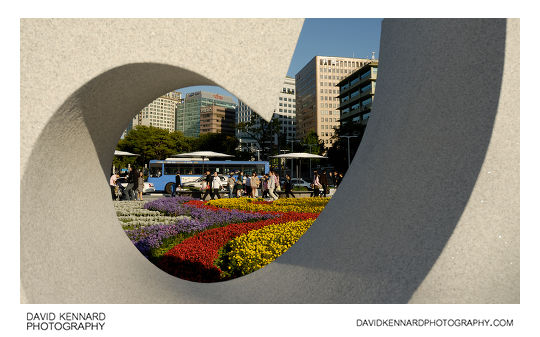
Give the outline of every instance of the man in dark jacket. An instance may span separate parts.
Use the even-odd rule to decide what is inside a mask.
[[[323,197],[327,197],[326,196],[328,192],[328,181],[327,177],[326,170],[323,170],[320,176],[319,180],[322,187],[322,191]]]
[[[137,182],[137,178],[135,175],[135,169],[134,171],[132,167],[129,167],[128,170],[129,172],[127,178],[127,186],[125,190],[128,200],[134,200],[135,198],[134,189]]]
[[[176,173],[175,179],[175,183],[172,187],[171,196],[172,197],[176,196],[176,189],[181,186],[181,180],[180,173],[178,170]]]

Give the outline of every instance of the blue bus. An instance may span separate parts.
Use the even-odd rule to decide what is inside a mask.
[[[164,160],[150,160],[149,165],[149,172],[147,181],[154,184],[155,191],[163,191],[169,194],[172,192],[172,187],[175,182],[176,173],[180,171],[181,183],[194,181],[200,177],[208,170],[212,173],[217,171],[219,175],[228,175],[237,171],[241,171],[250,175],[254,172],[260,176],[269,172],[269,161],[236,161],[228,160],[222,161],[203,160],[199,158],[168,158]]]

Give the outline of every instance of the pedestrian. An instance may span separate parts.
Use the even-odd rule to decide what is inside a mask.
[[[202,183],[204,194],[201,199],[202,200],[204,201],[209,194],[212,198],[212,182],[213,178],[211,175],[209,170],[207,170],[206,173],[205,177]]]
[[[328,181],[326,173],[326,170],[323,170],[320,175],[319,179],[322,189],[322,194],[325,198],[328,192]]]
[[[236,182],[236,187],[237,197],[241,197],[243,195],[244,183],[243,184],[244,180],[243,172],[240,172],[237,177]]]
[[[285,192],[286,198],[289,198],[289,194],[293,197],[291,198],[295,198],[295,196],[292,191],[293,185],[291,178],[287,173],[286,175],[284,185]]]
[[[246,195],[249,197],[253,196],[252,195],[252,189],[251,178],[248,173],[245,178],[246,184],[245,183],[246,189]]]
[[[335,187],[335,183],[334,176],[332,171],[329,171],[328,176],[328,180],[329,186]]]
[[[252,192],[251,196],[254,198],[257,198],[258,196],[258,190],[260,183],[260,181],[255,171],[252,173],[251,182],[251,186]]]
[[[337,170],[335,171],[334,172],[334,183],[336,188],[338,187],[341,181],[340,175],[339,174]]]
[[[137,178],[134,171],[131,165],[128,169],[127,182],[127,186],[125,190],[126,195],[128,200],[133,200],[135,199],[134,190]]]
[[[278,173],[274,171],[274,177],[276,182],[276,186],[275,190],[278,192],[281,192],[280,179],[279,175]]]
[[[176,192],[177,188],[181,186],[181,178],[180,173],[178,170],[176,173],[175,179],[175,183],[172,187],[171,197],[175,197],[176,196]]]
[[[123,174],[125,175],[118,174],[119,176],[116,182],[118,188],[119,200],[128,200],[127,195],[125,191],[125,187],[122,185],[125,183],[127,187],[127,175]]]
[[[142,171],[140,171],[139,174],[137,188],[137,196],[139,201],[143,201],[144,182],[144,176]]]
[[[212,181],[212,186],[211,199],[213,200],[215,195],[217,195],[217,198],[220,199],[220,192],[219,194],[221,187],[221,179],[218,175],[218,172],[214,172],[213,178]]]
[[[320,193],[320,189],[321,185],[320,184],[318,172],[315,170],[313,173],[313,181],[312,185],[313,191],[312,196],[314,197],[318,197]]]
[[[227,181],[229,190],[229,198],[233,198],[234,188],[236,180],[235,179],[232,172],[230,175]]]
[[[268,184],[268,193],[270,197],[274,200],[277,200],[278,198],[279,197],[275,194],[274,193],[276,186],[275,176],[273,171],[270,171],[269,175]]]
[[[268,196],[268,176],[269,175],[265,174],[262,179],[262,198],[267,198]]]
[[[119,177],[119,175],[117,171],[116,173],[112,174],[112,175],[110,178],[110,185],[112,197],[113,201],[117,199],[116,193],[118,188],[117,184],[117,180]]]

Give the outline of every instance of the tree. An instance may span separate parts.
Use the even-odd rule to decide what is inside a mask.
[[[357,123],[348,123],[336,129],[336,131],[332,137],[333,140],[333,144],[327,152],[328,160],[336,170],[345,173],[348,168],[348,138],[342,138],[339,136],[346,136],[355,135],[359,137],[349,138],[350,146],[350,157],[352,161],[361,141],[367,124]]]
[[[239,140],[235,137],[219,133],[203,133],[197,138],[193,138],[192,145],[193,151],[212,151],[234,155],[239,144]]]
[[[274,141],[274,135],[279,134],[279,127],[280,127],[278,118],[275,114],[269,122],[262,119],[259,115],[254,112],[251,113],[250,121],[238,123],[237,130],[245,133],[255,140],[259,148],[263,157],[273,153]]]
[[[140,155],[135,157],[134,164],[139,167],[144,167],[151,159],[164,159],[173,155],[179,152],[176,148],[177,142],[180,142],[180,135],[171,136],[168,130],[163,129],[151,126],[143,126],[139,125],[129,131],[125,138],[120,140],[117,146],[118,150],[131,152]]]

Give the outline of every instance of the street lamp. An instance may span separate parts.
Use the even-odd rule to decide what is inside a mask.
[[[348,169],[350,166],[350,138],[357,137],[359,137],[354,135],[352,136],[338,136],[341,138],[347,138],[348,148]]]

